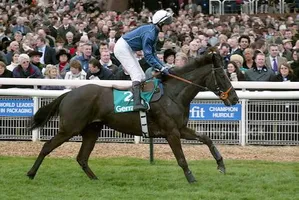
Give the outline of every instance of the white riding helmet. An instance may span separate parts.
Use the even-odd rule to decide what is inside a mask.
[[[172,23],[172,14],[164,10],[160,10],[158,11],[153,15],[152,22],[154,24],[168,24],[168,25]]]

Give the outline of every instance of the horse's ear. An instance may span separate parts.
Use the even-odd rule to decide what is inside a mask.
[[[210,47],[209,49],[208,47],[207,54],[209,55],[218,54],[218,50],[217,47]]]
[[[212,61],[215,68],[223,67],[224,66],[224,62],[222,56],[217,52],[219,51],[213,51],[212,53],[211,51],[212,57]]]

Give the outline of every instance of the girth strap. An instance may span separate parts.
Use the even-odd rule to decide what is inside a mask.
[[[147,137],[149,137],[148,128],[147,121],[146,112],[140,111],[139,110],[140,118],[141,128],[143,137],[149,138]]]

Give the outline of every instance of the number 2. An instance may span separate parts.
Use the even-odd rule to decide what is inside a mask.
[[[127,96],[124,98],[125,103],[126,102],[134,101],[133,100],[133,96],[132,92],[128,91],[129,92],[126,92],[123,94]]]

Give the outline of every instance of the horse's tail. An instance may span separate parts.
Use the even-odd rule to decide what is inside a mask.
[[[45,106],[41,107],[32,118],[30,124],[30,128],[29,126],[28,131],[31,131],[39,127],[43,127],[46,123],[47,122],[59,112],[59,106],[61,102],[64,98],[69,92],[63,94],[50,103]]]

